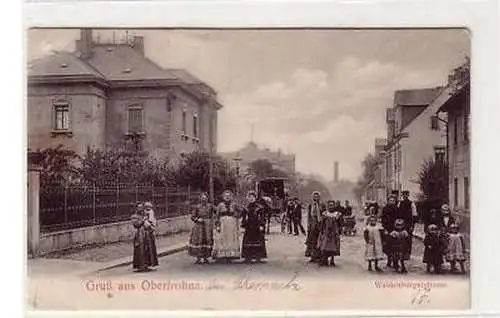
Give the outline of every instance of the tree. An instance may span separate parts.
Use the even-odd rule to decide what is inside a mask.
[[[375,174],[377,167],[378,163],[378,159],[374,154],[369,153],[365,157],[362,162],[362,171],[363,171],[361,176],[358,180],[353,190],[355,196],[359,201],[366,187],[371,181],[375,179]]]
[[[89,148],[84,156],[80,159],[80,173],[84,182],[97,183],[122,183],[139,184],[144,183],[153,184],[157,186],[167,186],[173,183],[172,169],[169,167],[167,159],[154,159],[145,152],[140,152],[121,149],[109,149],[105,150]]]
[[[448,166],[446,162],[441,160],[428,159],[424,161],[418,174],[418,182],[420,186],[421,191],[427,200],[433,202],[440,202],[437,204],[443,203],[448,201]]]
[[[63,145],[58,145],[57,147],[44,149],[40,153],[41,160],[40,163],[41,170],[40,177],[41,182],[45,184],[60,184],[68,182],[78,178],[79,175],[78,170],[75,166],[75,162],[79,159],[78,155],[72,150],[65,149]]]
[[[204,191],[209,191],[209,170],[210,158],[208,153],[199,151],[195,151],[185,156],[176,173],[175,179],[179,185],[188,186]],[[225,189],[236,190],[236,177],[235,172],[231,170],[228,163],[219,156],[212,156],[213,168],[214,191],[216,195],[220,194]]]

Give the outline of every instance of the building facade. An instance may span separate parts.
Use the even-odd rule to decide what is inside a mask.
[[[445,99],[438,111],[440,116],[446,115],[448,124],[448,136],[447,151],[449,171],[449,204],[453,211],[462,211],[466,213],[470,213],[470,131],[469,127],[470,121],[470,83],[467,79],[467,81],[456,86],[452,86],[447,89],[447,93],[444,97]]]
[[[32,150],[42,149],[62,145],[83,155],[89,148],[129,148],[148,152],[154,156],[175,158],[195,150],[217,151],[217,112],[223,106],[218,103],[215,91],[210,87],[185,71],[164,69],[147,58],[144,52],[144,38],[136,36],[121,43],[96,43],[93,39],[91,29],[82,29],[80,40],[76,41],[76,52],[57,52],[29,64],[28,75],[28,147]]]
[[[418,175],[424,162],[442,154],[446,144],[446,127],[435,114],[442,103],[443,88],[437,88],[395,91],[394,106],[388,109],[386,118],[387,130],[387,144],[385,148],[385,190],[387,195],[394,190],[406,190],[410,191],[411,200],[420,200],[420,186],[418,182]]]

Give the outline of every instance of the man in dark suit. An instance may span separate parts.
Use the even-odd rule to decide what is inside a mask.
[[[306,236],[306,232],[302,224],[302,205],[301,205],[298,197],[297,196],[293,198],[293,200],[291,208],[291,218],[293,225],[293,231],[295,236],[299,236],[299,229],[302,234]]]
[[[412,236],[414,229],[414,216],[416,216],[416,207],[414,203],[409,199],[409,191],[405,190],[406,191],[402,191],[402,200],[398,204],[398,212],[397,214],[399,219],[403,219],[405,223],[406,227],[406,231],[410,234],[408,238],[408,245],[409,253],[411,256],[412,242]]]

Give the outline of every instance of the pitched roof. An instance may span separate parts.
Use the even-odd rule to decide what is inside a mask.
[[[91,65],[105,75],[108,80],[168,80],[177,80],[177,77],[171,73],[166,71],[133,48],[127,45],[95,45],[92,50],[92,56],[86,61]]]
[[[435,88],[418,89],[406,90],[400,90],[395,92],[394,101],[394,106],[418,106],[429,105],[435,98],[438,94],[442,88],[440,86]]]
[[[53,53],[42,58],[29,63],[28,68],[28,76],[35,76],[33,77],[42,76],[93,76],[97,78],[104,79],[104,76],[98,71],[83,61],[75,55],[71,53],[62,51],[54,51]]]

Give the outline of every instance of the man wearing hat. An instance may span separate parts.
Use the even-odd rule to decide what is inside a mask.
[[[308,206],[308,223],[306,245],[307,247],[305,252],[305,256],[311,258],[309,262],[319,262],[321,257],[320,252],[317,246],[318,239],[320,231],[320,224],[322,217],[322,213],[326,210],[326,206],[321,200],[321,196],[319,191],[314,191],[312,195],[312,202]]]
[[[291,217],[293,224],[293,231],[295,236],[299,236],[299,229],[302,234],[306,236],[306,232],[302,224],[302,206],[300,203],[299,198],[300,197],[296,196],[293,198],[292,209]]]
[[[417,215],[417,211],[416,206],[409,198],[409,191],[405,189],[402,193],[402,200],[398,204],[398,218],[403,219],[406,225],[406,230],[409,234],[408,243],[409,252],[411,255],[412,241],[412,235],[414,228],[414,219]]]

